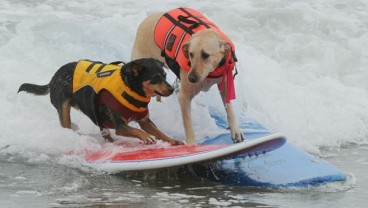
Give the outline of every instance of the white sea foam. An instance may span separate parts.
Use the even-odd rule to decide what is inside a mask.
[[[98,130],[87,117],[76,111],[72,111],[72,121],[79,126],[78,132],[60,128],[56,111],[50,103],[48,96],[37,97],[23,93],[16,93],[21,83],[28,82],[45,85],[62,64],[84,58],[103,61],[129,60],[131,50],[137,26],[148,14],[181,6],[189,6],[200,10],[220,26],[236,44],[239,61],[238,66],[239,74],[236,78],[237,99],[234,104],[237,114],[244,113],[261,123],[271,130],[285,133],[290,142],[308,151],[317,153],[320,146],[339,146],[346,143],[368,143],[368,48],[368,14],[366,1],[354,0],[349,2],[327,0],[321,1],[222,1],[177,1],[173,3],[151,1],[99,1],[95,0],[71,2],[61,1],[33,1],[27,4],[6,0],[0,2],[0,96],[2,100],[0,104],[0,148],[9,147],[1,150],[13,154],[20,154],[32,158],[31,162],[44,161],[72,151],[101,148],[105,142],[98,136]],[[161,128],[169,134],[179,138],[185,138],[176,94],[158,103],[154,101],[150,104],[150,112],[152,119]],[[223,110],[215,87],[210,92],[201,94],[194,99],[192,109],[196,134],[201,138],[220,133],[208,112],[208,104]],[[61,162],[66,163],[65,158]]]

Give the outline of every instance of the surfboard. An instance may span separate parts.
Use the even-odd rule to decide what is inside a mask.
[[[97,151],[88,151],[82,156],[87,166],[113,173],[132,170],[144,170],[166,168],[183,165],[188,165],[191,173],[207,180],[222,184],[240,186],[275,187],[305,187],[333,182],[343,182],[348,178],[342,171],[322,158],[308,153],[288,142],[283,134],[272,132],[253,119],[245,115],[240,115],[238,123],[246,138],[246,141],[238,144],[233,144],[230,134],[223,134],[213,137],[204,139],[198,146],[171,146],[169,145],[162,147],[162,144],[154,145],[138,145],[137,142],[126,142],[109,144]],[[216,123],[219,128],[226,131],[227,127],[226,116],[224,112],[220,112],[213,108],[209,108],[209,113]],[[123,161],[119,157],[125,155]],[[158,152],[159,156],[152,152]]]
[[[112,173],[127,171],[145,170],[165,168],[179,166],[201,162],[208,161],[224,160],[239,155],[246,155],[249,157],[259,155],[263,155],[282,146],[286,141],[284,137],[281,133],[274,133],[266,136],[251,140],[247,140],[236,144],[209,144],[187,145],[172,146],[170,145],[163,146],[161,141],[161,145],[141,145],[138,143],[121,141],[112,145],[108,145],[104,148],[97,150],[84,151],[83,156],[86,161],[86,165],[97,169]],[[224,134],[217,137],[226,137],[230,138],[230,134]]]
[[[213,161],[208,163],[199,163],[192,166],[191,171],[198,176],[222,184],[240,186],[275,187],[307,187],[313,185],[319,185],[334,182],[342,182],[346,181],[347,177],[342,171],[324,159],[308,153],[297,147],[287,141],[286,143],[279,148],[269,152],[267,154],[250,157],[244,154],[240,154],[230,159]],[[250,140],[267,136],[272,134],[269,130],[256,121],[242,114],[239,119],[239,126],[242,130],[246,138]],[[208,109],[211,115],[219,128],[227,128],[226,116],[215,109]],[[201,144],[231,144],[232,141],[227,137],[219,137],[206,140]]]

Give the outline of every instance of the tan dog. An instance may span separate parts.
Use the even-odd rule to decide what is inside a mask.
[[[153,58],[161,60],[174,71],[181,80],[181,85],[179,95],[179,99],[186,137],[187,144],[195,144],[195,135],[193,129],[191,115],[191,99],[201,91],[207,91],[212,85],[217,84],[221,92],[221,96],[225,107],[232,138],[235,141],[243,141],[244,137],[238,126],[234,115],[233,108],[227,96],[229,87],[234,87],[228,84],[229,80],[233,82],[231,71],[221,72],[220,76],[210,76],[210,75],[229,62],[233,68],[236,60],[232,43],[213,23],[206,19],[196,10],[180,8],[166,13],[155,14],[146,18],[138,28],[131,56],[132,60],[143,58]],[[160,26],[160,21],[175,22],[176,26]],[[175,30],[185,31],[180,34],[174,34]],[[163,39],[163,46],[160,44]]]

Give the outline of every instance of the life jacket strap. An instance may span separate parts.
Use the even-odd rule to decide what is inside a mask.
[[[182,22],[189,24],[191,24],[190,28],[189,26],[188,29],[192,31],[192,30],[200,25],[199,22],[198,22],[191,20],[188,19],[189,17],[190,16],[186,16],[186,17],[182,15],[179,15],[178,18],[179,21]]]
[[[125,65],[126,63],[122,61],[115,61],[108,64],[117,65]]]
[[[181,45],[184,38],[187,34],[191,35],[195,34],[193,30],[201,25],[202,25],[209,29],[210,28],[212,28],[206,23],[199,18],[195,16],[184,8],[178,8],[188,16],[179,15],[177,20],[176,19],[168,13],[165,13],[164,16],[173,23],[172,27],[168,30],[165,36],[161,49],[161,56],[164,57],[166,56],[165,49],[166,46],[170,51],[172,47],[176,38],[177,38],[174,34],[170,35],[172,31],[177,26],[181,28],[185,32],[181,35],[179,44],[175,53],[175,55],[174,59],[175,61],[177,55],[179,51],[178,51]],[[181,23],[185,23],[190,25],[189,27]],[[195,20],[188,19],[191,18]]]
[[[147,102],[141,101],[128,94],[125,90],[121,95],[121,96],[131,104],[138,108],[147,108],[149,101]]]

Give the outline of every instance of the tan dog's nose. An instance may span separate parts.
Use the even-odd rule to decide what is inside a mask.
[[[196,73],[195,72],[191,72],[188,74],[188,78],[191,83],[196,83],[200,80],[199,79]]]

